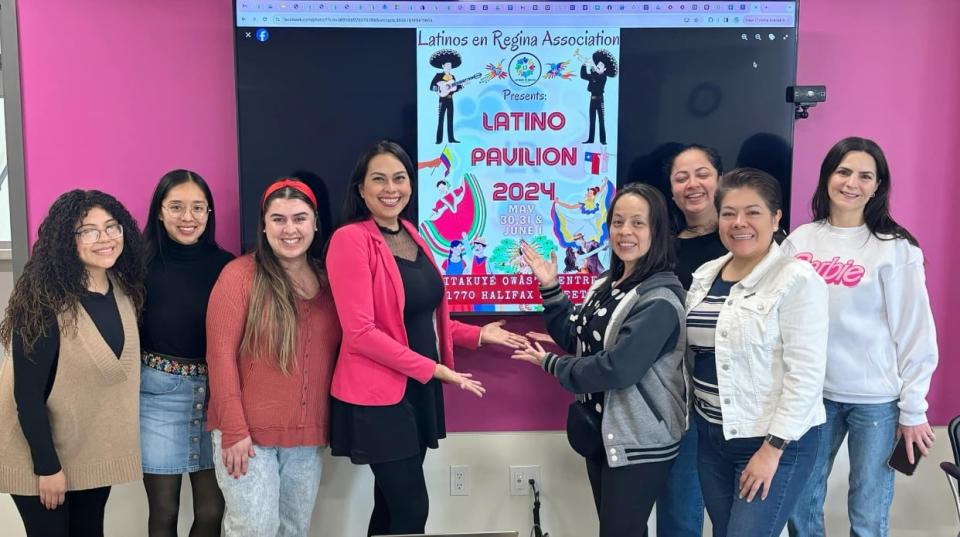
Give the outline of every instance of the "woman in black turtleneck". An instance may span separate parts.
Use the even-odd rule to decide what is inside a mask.
[[[667,163],[665,172],[668,176],[672,201],[671,213],[674,226],[677,261],[674,271],[685,289],[689,289],[693,274],[700,265],[728,253],[718,234],[718,213],[714,203],[714,197],[722,167],[720,155],[714,148],[691,144],[682,147]],[[704,504],[697,473],[697,436],[695,431],[688,431],[681,441],[680,452],[671,470],[666,489],[657,500],[657,531],[659,536],[701,537],[704,518]]]
[[[219,536],[224,504],[214,473],[210,435],[205,429],[208,394],[205,321],[208,298],[221,270],[234,257],[216,244],[213,198],[206,183],[198,174],[185,170],[174,170],[162,177],[154,191],[144,232],[147,268],[146,296],[141,329],[142,364],[141,368],[140,419],[144,480],[149,506],[149,537],[176,537],[182,474],[189,473],[193,494],[194,521],[190,537]]]

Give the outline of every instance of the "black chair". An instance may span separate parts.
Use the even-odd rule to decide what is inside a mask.
[[[953,495],[958,516],[960,519],[960,415],[951,420],[948,426],[948,434],[954,457],[954,462],[942,462],[939,467],[945,472],[949,486]],[[960,537],[960,532],[957,536]]]
[[[960,415],[959,415],[952,419],[948,426],[948,433],[952,448],[954,457],[954,462],[956,465],[960,465]]]

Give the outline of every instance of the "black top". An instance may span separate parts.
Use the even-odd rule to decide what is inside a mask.
[[[611,314],[619,302],[617,295],[622,299],[624,295],[616,286],[603,286],[591,297],[590,301],[583,305],[579,312],[579,319],[576,323],[576,344],[579,348],[583,357],[598,354],[604,350],[604,341]],[[604,400],[604,392],[600,391],[585,395],[588,408],[601,417]]]
[[[425,384],[409,377],[403,397],[398,404],[386,406],[363,406],[342,402],[333,397],[331,409],[331,448],[334,455],[349,456],[354,464],[372,464],[404,459],[419,455],[427,448],[437,448],[439,439],[446,436],[442,386],[438,379],[432,379]],[[434,314],[443,297],[443,282],[437,270],[422,251],[418,250],[416,262],[396,257],[405,293],[404,323],[410,349],[439,363],[436,332],[434,326]]]
[[[588,70],[586,66],[582,64],[580,74],[581,78],[588,81],[587,90],[595,97],[601,97],[604,93],[605,86],[607,79],[606,73],[599,73],[592,70]]]
[[[25,353],[22,339],[14,329],[12,339],[12,354],[14,370],[14,395],[20,426],[31,451],[35,475],[46,476],[55,474],[62,469],[54,446],[46,402],[55,381],[59,355],[60,331],[56,318],[51,315],[44,323],[46,335],[39,337],[30,355]],[[92,319],[101,336],[119,359],[122,352],[125,338],[121,319],[111,283],[106,294],[88,293],[81,298],[80,304]]]
[[[150,262],[145,282],[146,296],[140,332],[142,349],[191,361],[204,362],[206,352],[205,321],[208,300],[212,289],[222,269],[235,256],[221,249],[201,244],[183,245],[169,238],[166,233],[161,233],[161,253]]]
[[[396,258],[403,283],[405,297],[404,314],[404,324],[407,334],[410,348],[417,353],[439,362],[436,333],[433,320],[433,316],[443,297],[443,285],[440,275],[423,252],[418,250],[416,261],[411,261],[400,258]]]
[[[727,250],[720,240],[719,233],[715,232],[692,238],[675,238],[675,245],[677,257],[677,263],[674,270],[684,289],[689,289],[692,282],[692,275],[700,266],[708,261],[718,258],[726,254]]]

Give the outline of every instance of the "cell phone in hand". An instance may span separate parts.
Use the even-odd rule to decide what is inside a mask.
[[[921,453],[919,447],[915,444],[913,445],[914,457],[914,461],[912,464],[908,461],[906,444],[904,436],[901,435],[892,452],[888,460],[888,466],[893,469],[909,476],[913,475],[921,459]]]

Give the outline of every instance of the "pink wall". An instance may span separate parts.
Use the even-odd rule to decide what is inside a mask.
[[[21,56],[27,209],[31,240],[54,198],[69,188],[97,188],[116,195],[142,223],[156,180],[173,168],[190,168],[200,173],[210,184],[218,204],[219,240],[234,251],[239,245],[236,128],[231,2],[227,0],[206,1],[178,0],[130,0],[111,2],[92,0],[55,0],[39,2],[18,1]]]
[[[96,0],[50,0],[19,3],[28,218],[32,238],[51,201],[68,187],[97,188],[116,194],[138,217],[143,218],[154,183],[165,171],[179,166],[195,169],[208,180],[218,201],[219,241],[234,251],[239,246],[236,129],[230,1],[140,0],[104,3]],[[951,181],[952,166],[945,157],[960,149],[960,35],[954,28],[960,17],[960,4],[952,0],[843,0],[806,0],[802,1],[798,82],[828,85],[828,102],[813,109],[810,118],[798,123],[795,142],[793,215],[796,223],[805,221],[821,158],[833,142],[852,133],[876,139],[887,152],[894,173],[894,212],[898,219],[917,234],[928,260],[928,281],[943,352],[931,395],[932,421],[941,424],[960,412],[960,398],[949,396],[948,379],[960,379],[960,366],[956,359],[960,335],[947,329],[960,317],[960,307],[946,298],[960,296],[960,283],[948,276],[952,252],[960,250],[960,235],[950,229],[951,200],[960,199],[960,187]],[[472,353],[460,361],[488,382],[491,397],[480,404],[453,395],[449,410],[452,430],[500,429],[557,428],[562,425],[564,395],[529,365],[506,361],[505,353]],[[539,327],[534,319],[512,320],[510,326],[521,331]]]

